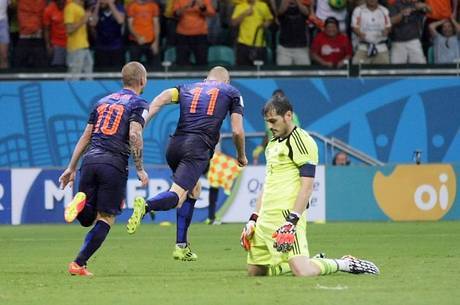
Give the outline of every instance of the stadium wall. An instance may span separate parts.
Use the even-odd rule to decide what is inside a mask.
[[[303,128],[328,136],[337,138],[386,163],[411,163],[414,149],[422,150],[422,162],[460,162],[460,104],[457,99],[460,95],[460,78],[432,78],[325,79],[313,78],[246,79],[236,79],[232,82],[242,93],[246,105],[245,126],[246,131],[260,131],[265,128],[260,113],[261,107],[275,89],[282,88],[293,103]],[[0,82],[0,110],[3,115],[0,125],[0,167],[32,167],[65,166],[84,127],[92,105],[101,97],[120,88],[121,82],[112,80],[71,82],[63,81],[30,81]],[[163,164],[166,140],[175,127],[179,112],[177,106],[165,107],[145,131],[145,162],[151,164]],[[166,88],[174,86],[185,80],[151,80],[143,96],[149,100]],[[260,139],[248,139],[248,152],[260,143]],[[232,153],[231,141],[226,141],[223,146],[225,152]],[[223,132],[230,132],[230,126],[227,120],[223,125]],[[320,146],[320,160],[324,162],[324,147]]]
[[[460,165],[446,164],[404,165],[374,167],[353,165],[346,167],[319,166],[315,180],[314,189],[308,214],[308,220],[317,222],[334,221],[413,221],[460,220],[460,200],[456,194],[460,181]],[[0,170],[0,224],[55,223],[63,223],[64,203],[70,202],[73,195],[71,188],[59,189],[58,177],[64,169],[16,168]],[[264,166],[250,166],[243,170],[238,178],[234,183],[232,191],[229,196],[220,191],[217,207],[219,217],[224,222],[245,222],[254,208],[256,199],[264,183]],[[131,213],[132,203],[135,196],[152,196],[169,188],[171,183],[171,172],[164,168],[148,168],[150,180],[147,189],[140,188],[140,183],[135,176],[135,171],[131,169],[127,187],[126,210],[117,220],[124,224]],[[208,196],[208,187],[207,180],[202,178],[203,190],[201,197],[197,202],[193,220],[198,223],[207,218]],[[175,222],[176,216],[174,211],[158,213],[155,222],[167,221]],[[146,217],[147,222],[152,221]]]

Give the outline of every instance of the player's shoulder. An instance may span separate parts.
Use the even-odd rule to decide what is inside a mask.
[[[219,87],[221,91],[222,91],[226,94],[231,97],[240,97],[241,95],[240,91],[237,88],[230,84],[224,83],[219,83]]]
[[[303,150],[309,146],[314,145],[316,145],[316,143],[309,133],[305,130],[299,127],[295,127],[291,134],[294,144]]]
[[[136,105],[144,106],[148,105],[148,103],[143,97],[136,94],[134,94],[130,96],[130,101],[132,104],[138,106]]]

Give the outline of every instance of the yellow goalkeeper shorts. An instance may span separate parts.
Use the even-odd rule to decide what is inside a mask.
[[[296,231],[295,242],[291,251],[287,253],[278,252],[273,246],[275,240],[271,235],[286,222],[285,217],[289,212],[285,210],[274,213],[260,215],[257,221],[254,235],[251,241],[251,247],[248,253],[247,260],[247,264],[254,265],[276,265],[283,262],[286,262],[293,257],[298,256],[305,256],[309,257],[309,253],[306,232],[306,211],[301,217],[296,227]]]

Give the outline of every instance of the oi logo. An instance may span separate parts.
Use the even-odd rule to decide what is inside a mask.
[[[377,172],[373,181],[373,189],[375,198],[379,206],[386,215],[393,220],[405,221],[414,220],[439,220],[449,211],[455,199],[456,193],[456,176],[453,167],[447,164],[435,165],[398,165],[390,175],[384,176],[381,172]]]

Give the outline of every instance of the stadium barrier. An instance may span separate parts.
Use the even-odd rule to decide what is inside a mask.
[[[456,195],[459,183],[460,165],[447,164],[432,164],[412,165],[404,164],[380,167],[354,166],[335,167],[331,166],[319,166],[315,180],[314,189],[308,214],[308,220],[317,222],[332,221],[413,221],[460,220],[460,202]],[[58,178],[63,169],[15,168],[0,170],[0,224],[63,223],[64,204],[72,199],[73,191],[69,188],[59,190]],[[217,207],[219,218],[224,222],[245,222],[254,208],[256,199],[264,183],[264,166],[249,166],[243,170],[233,186],[232,193],[228,196],[220,191]],[[150,179],[147,189],[142,188],[132,169],[127,185],[126,210],[117,220],[121,223],[125,223],[131,213],[132,201],[135,196],[152,196],[159,192],[169,189],[171,182],[171,172],[165,168],[147,168]],[[196,210],[193,218],[195,222],[202,222],[207,218],[208,196],[208,184],[206,179],[202,177],[203,191],[196,205]],[[157,213],[155,222],[167,221],[175,222],[175,211]],[[147,216],[145,221],[151,221]]]

